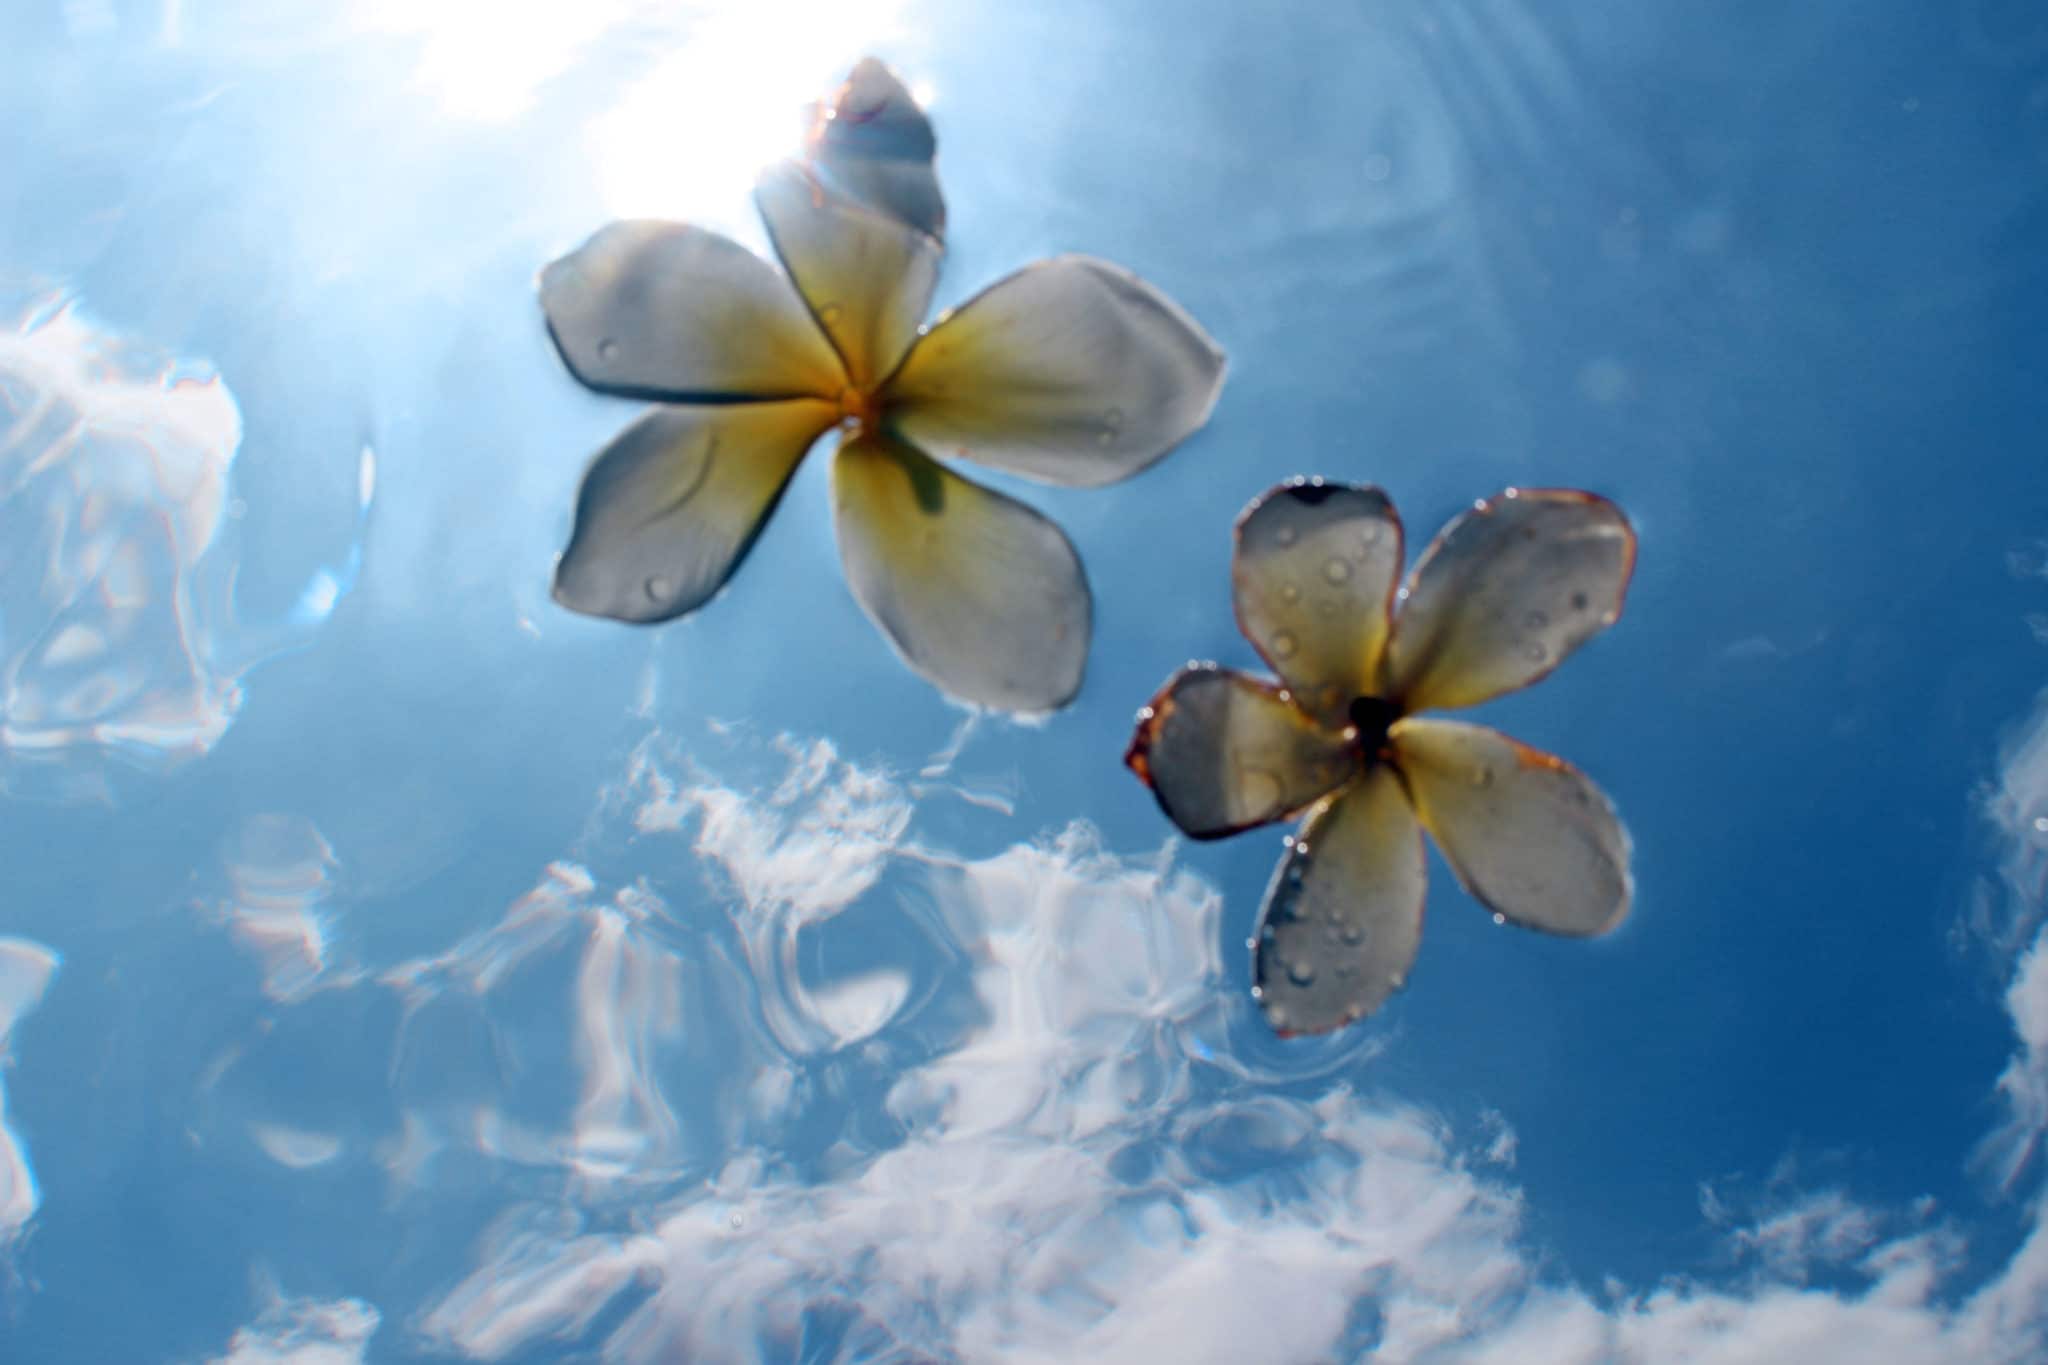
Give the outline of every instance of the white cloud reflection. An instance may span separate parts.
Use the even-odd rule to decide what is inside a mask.
[[[216,374],[160,358],[91,326],[71,301],[50,295],[33,301],[0,324],[0,568],[0,743],[16,761],[54,760],[80,745],[153,761],[205,752],[225,733],[240,699],[235,678],[214,663],[209,625],[217,622],[224,580],[196,581],[194,571],[216,538],[226,511],[229,468],[242,436],[239,409]]]
[[[9,1037],[15,1025],[38,1005],[61,960],[55,952],[39,944],[16,938],[0,938],[0,1068],[9,1060]],[[0,1077],[0,1250],[14,1240],[36,1212],[41,1200],[24,1144],[7,1124],[5,1077]]]
[[[572,862],[557,862],[501,915],[448,948],[344,985],[395,992],[403,1015],[389,1077],[397,1112],[386,1132],[347,1133],[347,1150],[377,1155],[398,1217],[440,1218],[439,1184],[472,1191],[481,1172],[509,1199],[406,1319],[424,1349],[486,1360],[577,1354],[612,1361],[921,1359],[1468,1362],[2026,1361],[2048,1350],[2048,1230],[2029,1201],[2016,1253],[1965,1283],[1969,1246],[1957,1217],[1928,1199],[1889,1209],[1776,1171],[1755,1200],[1704,1192],[1704,1266],[1640,1284],[1573,1285],[1526,1231],[1512,1116],[1488,1111],[1466,1132],[1396,1096],[1275,1069],[1231,1030],[1245,1003],[1225,979],[1217,890],[1176,865],[1172,850],[1121,856],[1080,823],[981,854],[957,855],[920,840],[922,804],[956,799],[942,784],[847,761],[826,741],[758,741],[715,727],[696,744],[658,733],[636,750]],[[2005,1090],[2014,1140],[2031,1141],[2045,1119],[2020,1077],[2048,1071],[2048,949],[2034,949],[2008,997],[2019,1039]],[[334,1169],[343,1151],[309,1115],[264,1111],[256,1141],[275,1167]],[[1385,1037],[1350,1041],[1352,1075]]]
[[[356,550],[339,569],[323,569],[288,623],[263,635],[241,629],[233,621],[234,554],[228,540],[231,472],[243,434],[240,411],[222,378],[204,363],[170,356],[90,322],[73,297],[50,291],[25,300],[0,295],[0,789],[49,788],[63,795],[106,794],[105,756],[153,771],[206,753],[221,739],[241,706],[241,674],[324,620],[353,583]]]
[[[286,1298],[272,1286],[262,1291],[268,1301],[257,1321],[236,1331],[224,1354],[210,1358],[209,1365],[362,1365],[368,1343],[380,1326],[381,1316],[373,1306],[354,1298],[323,1301],[310,1298]]]

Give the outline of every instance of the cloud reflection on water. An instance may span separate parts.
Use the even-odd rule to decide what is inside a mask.
[[[0,938],[0,1066],[4,1066],[9,1056],[9,1037],[15,1025],[38,1005],[61,961],[55,952],[39,944],[16,938]],[[5,1079],[0,1079],[0,1251],[16,1238],[36,1212],[41,1198],[23,1143],[7,1124]]]
[[[219,374],[200,362],[170,357],[89,322],[75,298],[52,292],[0,304],[0,790],[106,795],[105,756],[156,772],[207,752],[223,737],[242,703],[241,675],[324,621],[354,582],[356,551],[337,569],[320,569],[285,624],[259,633],[234,620],[235,552],[229,526],[245,510],[231,499],[231,471],[243,436],[240,410]],[[371,458],[364,452],[359,517],[369,509]]]

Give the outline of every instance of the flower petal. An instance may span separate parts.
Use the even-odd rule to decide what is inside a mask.
[[[1151,464],[1207,421],[1226,371],[1223,353],[1189,316],[1151,286],[1114,264],[1070,255],[1029,266],[997,283],[940,319],[918,340],[887,387],[888,421],[923,446],[1050,483],[1093,487],[1126,477]]]
[[[861,604],[911,668],[956,698],[993,708],[1043,712],[1066,704],[1080,688],[1090,635],[1092,604],[1084,573],[1072,545],[1057,525],[1032,508],[953,473],[903,441],[869,433],[846,441],[833,465],[836,528],[849,585]]]
[[[1184,832],[1198,839],[1216,838],[1293,815],[1356,775],[1362,767],[1362,755],[1339,734],[1318,726],[1274,685],[1205,663],[1180,670],[1142,712],[1125,762],[1152,788],[1165,814]]]
[[[812,396],[836,399],[846,380],[838,358],[789,281],[771,266],[729,239],[689,225],[640,220],[612,223],[542,271],[539,294],[554,339],[567,365],[584,384],[601,391],[673,401],[724,401]]]
[[[820,109],[806,143],[810,164],[833,189],[935,238],[943,237],[946,210],[932,165],[937,143],[931,125],[902,81],[880,61],[870,57],[857,64],[829,103]]]
[[[1621,510],[1603,497],[1569,490],[1511,490],[1456,517],[1439,535],[1416,566],[1404,590],[1387,657],[1385,689],[1409,711],[1473,705],[1527,685],[1548,673],[1579,645],[1619,618],[1635,556],[1635,535]]]
[[[1374,692],[1403,554],[1402,526],[1392,504],[1378,488],[1299,480],[1270,490],[1249,506],[1236,523],[1232,578],[1236,613],[1241,630],[1290,687],[1297,702],[1328,726],[1343,727],[1351,700]]]
[[[1485,727],[1409,717],[1392,726],[1389,737],[1419,814],[1467,891],[1495,913],[1522,926],[1568,936],[1591,936],[1610,930],[1626,916],[1631,904],[1630,841],[1608,799],[1586,776],[1562,760]]]
[[[820,324],[843,359],[852,385],[865,390],[887,375],[902,357],[921,324],[935,286],[942,252],[935,238],[829,191],[799,165],[786,162],[763,175],[755,197],[777,253]]]
[[[1269,1024],[1283,1036],[1327,1032],[1371,1013],[1404,984],[1419,946],[1426,886],[1426,870],[1418,825],[1396,773],[1383,764],[1315,812],[1283,858],[1268,890],[1254,944],[1253,985]]]
[[[582,482],[571,540],[557,567],[553,594],[562,605],[581,613],[643,624],[669,619],[696,609],[713,595],[740,563],[803,454],[838,417],[837,407],[812,399],[774,403],[660,408],[627,429],[596,458]]]

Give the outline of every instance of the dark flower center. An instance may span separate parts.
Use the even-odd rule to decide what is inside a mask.
[[[1374,696],[1359,696],[1351,702],[1348,709],[1348,717],[1356,732],[1356,743],[1368,759],[1381,758],[1388,746],[1388,731],[1392,724],[1402,716],[1402,710],[1394,701]]]

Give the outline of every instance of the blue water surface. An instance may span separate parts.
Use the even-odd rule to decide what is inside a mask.
[[[1850,6],[1458,0],[1373,5],[951,0],[63,0],[0,12],[0,1361],[27,1362],[768,1361],[2027,1361],[2048,1357],[2048,1235],[2036,1149],[2048,1121],[2048,383],[2048,10],[2014,0]],[[1001,483],[1062,522],[1094,582],[1097,642],[1078,703],[1032,724],[955,708],[897,662],[843,587],[820,461],[808,463],[730,589],[687,621],[649,631],[568,615],[547,594],[584,462],[636,409],[582,389],[560,366],[534,300],[535,271],[615,217],[689,217],[765,247],[747,192],[802,131],[803,106],[872,51],[929,102],[951,217],[941,306],[1044,254],[1085,250],[1136,269],[1198,317],[1231,355],[1215,420],[1164,463],[1103,491]],[[1420,538],[1505,485],[1588,487],[1626,506],[1642,539],[1626,616],[1546,683],[1478,714],[1594,775],[1635,839],[1636,911],[1606,939],[1562,942],[1495,926],[1435,860],[1422,954],[1403,994],[1334,1038],[1279,1042],[1256,1014],[1245,949],[1280,833],[1189,846],[1119,763],[1135,708],[1188,657],[1255,666],[1229,611],[1229,523],[1252,495],[1294,473],[1381,484]]]

